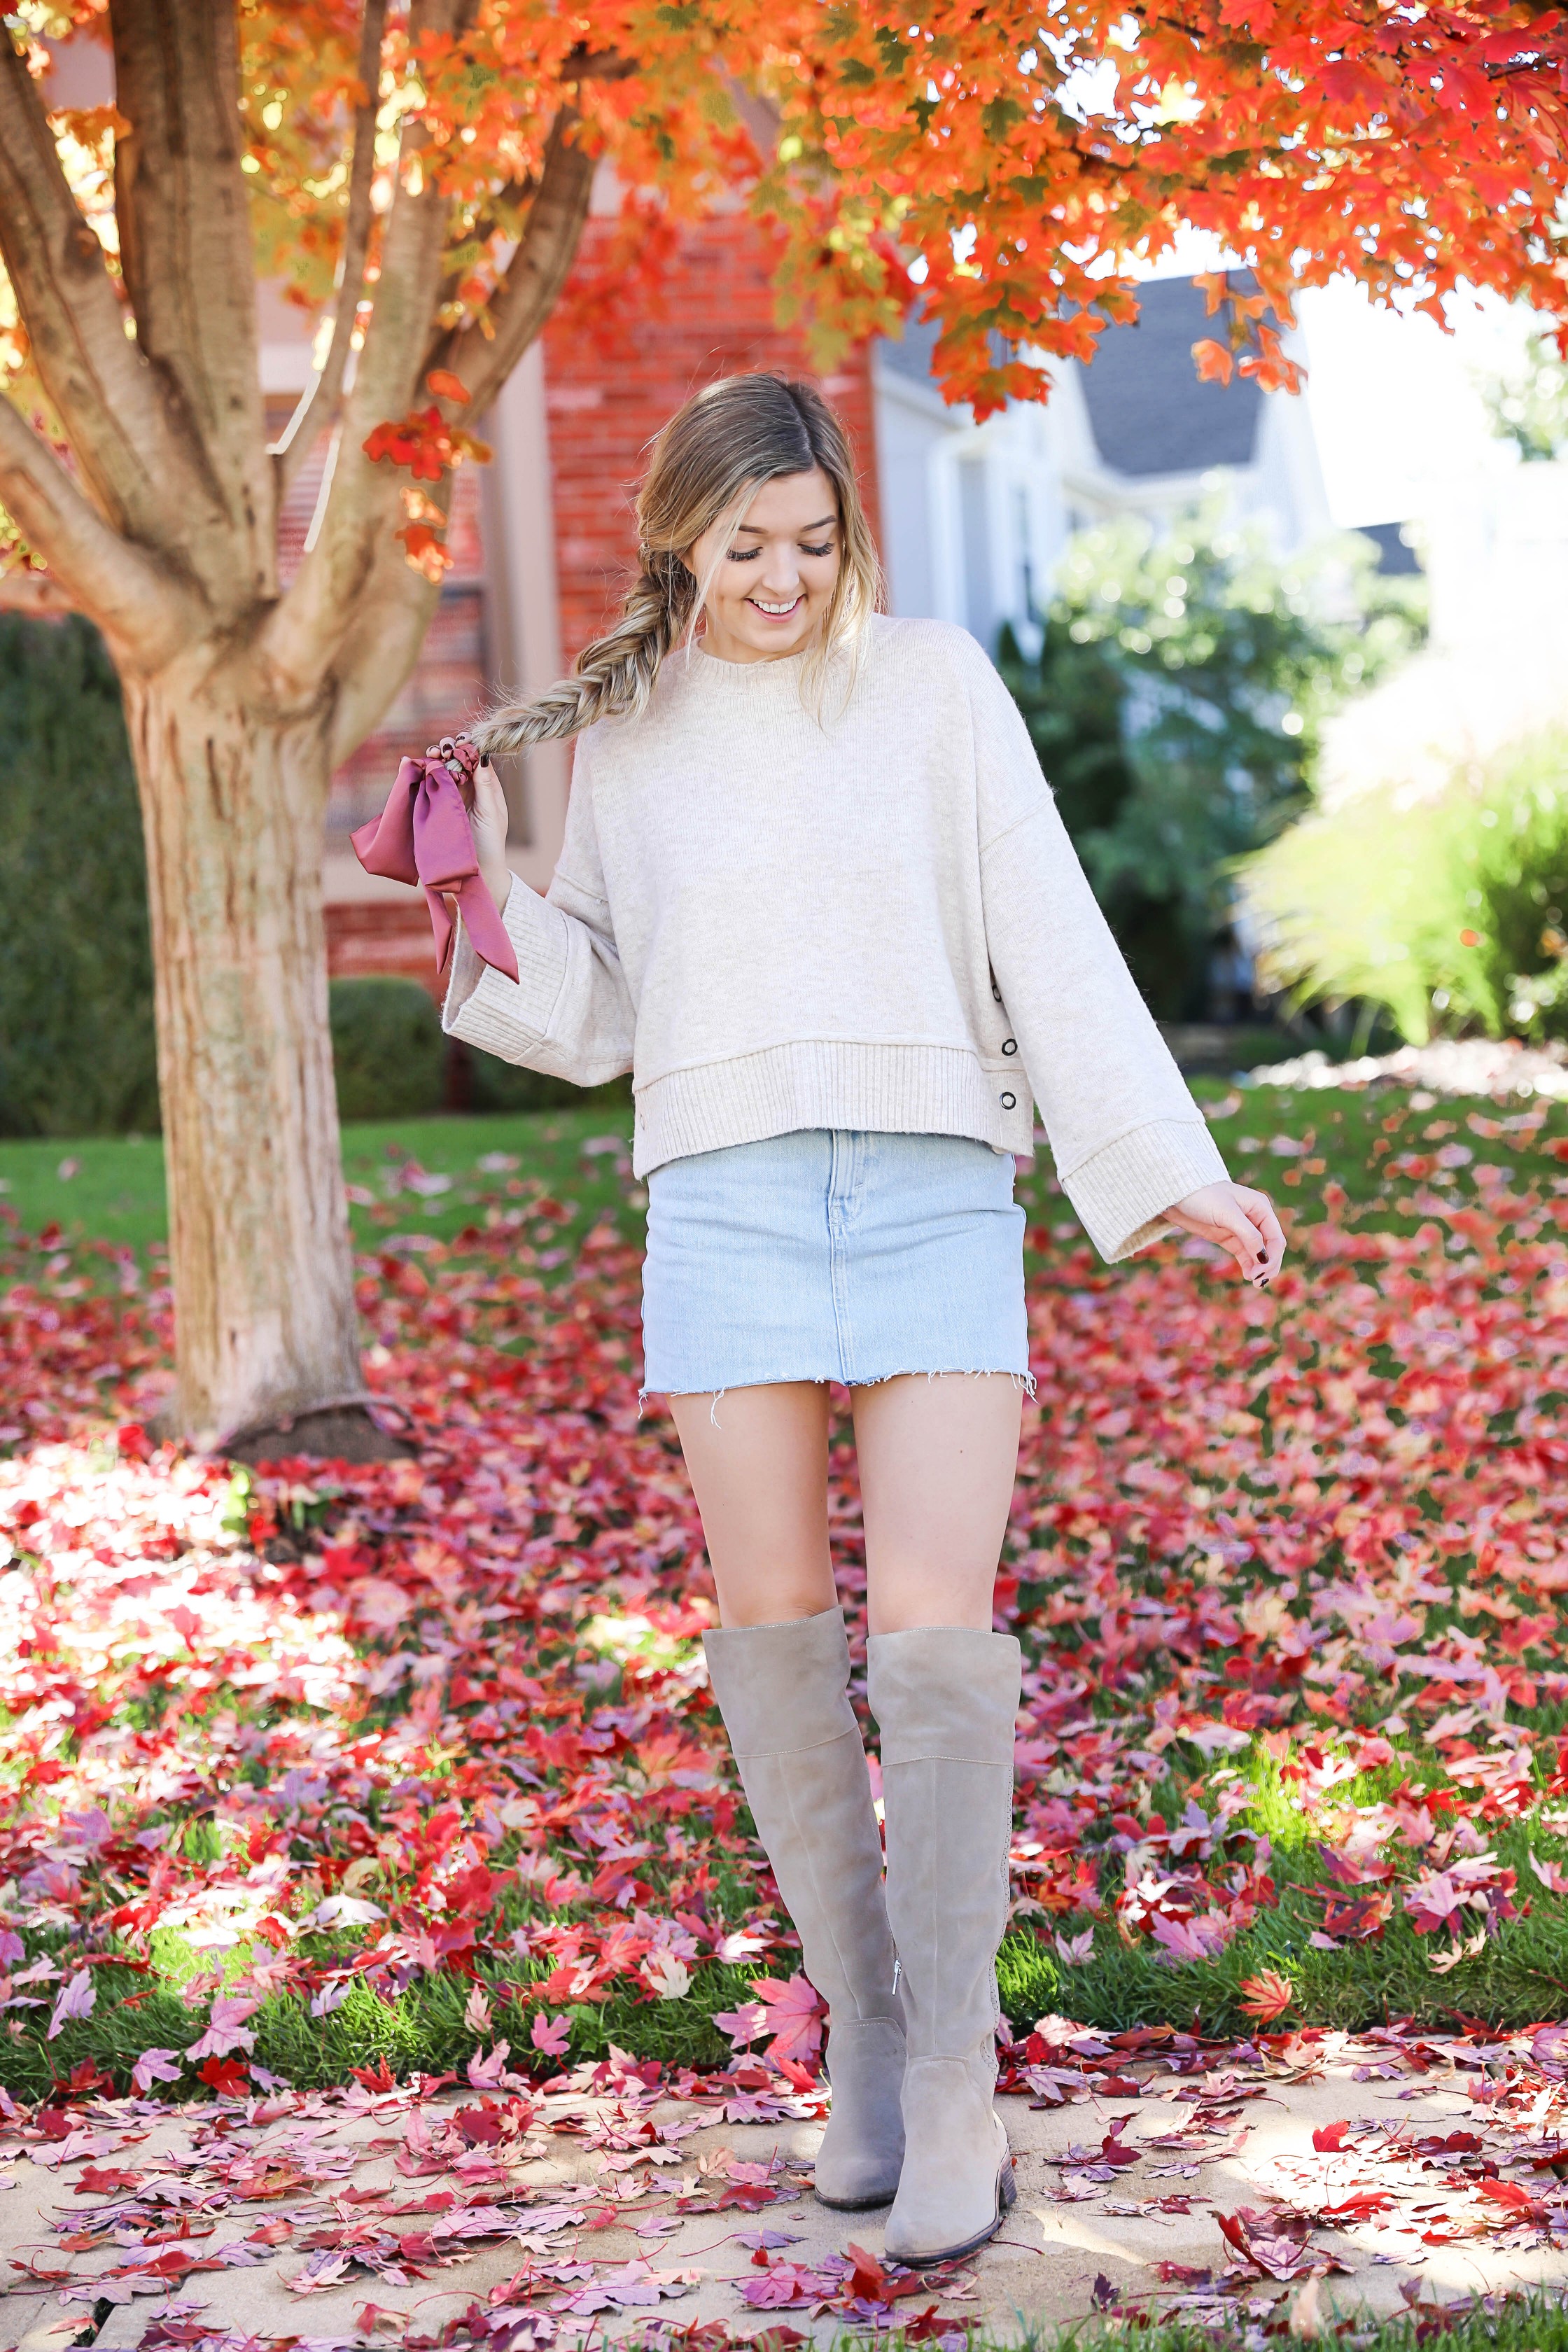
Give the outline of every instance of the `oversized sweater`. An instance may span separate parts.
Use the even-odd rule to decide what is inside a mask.
[[[443,1020],[471,1045],[588,1087],[633,1072],[637,1173],[684,1156],[811,1127],[946,1133],[1030,1156],[1037,1103],[1066,1193],[1104,1257],[1123,1257],[1165,1231],[1161,1212],[1226,1172],[1220,1155],[1122,960],[1079,865],[1017,709],[977,643],[945,623],[878,618],[852,698],[831,680],[820,719],[802,700],[802,656],[734,665],[694,649],[668,657],[641,716],[598,721],[578,739],[563,846],[545,898],[514,879],[503,914],[521,972],[515,984],[459,940]]]

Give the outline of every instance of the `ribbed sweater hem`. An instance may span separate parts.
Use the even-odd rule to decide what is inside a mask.
[[[1033,1105],[1022,1072],[992,1077],[976,1055],[965,1049],[806,1039],[670,1072],[637,1087],[633,1165],[639,1177],[672,1160],[804,1129],[834,1128],[968,1137],[1026,1158],[1033,1151]]]

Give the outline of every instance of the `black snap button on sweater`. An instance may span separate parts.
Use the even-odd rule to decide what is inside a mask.
[[[1011,1037],[1004,1041],[1001,1050],[1004,1055],[1010,1056],[1016,1054],[1017,1049],[1016,1041]]]
[[[1016,1096],[1010,1092],[1004,1092],[1000,1098],[1003,1108],[1010,1109],[1016,1107]]]

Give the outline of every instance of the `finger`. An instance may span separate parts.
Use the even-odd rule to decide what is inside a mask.
[[[1264,1210],[1260,1228],[1268,1255],[1268,1271],[1270,1277],[1279,1271],[1287,1249],[1287,1236],[1271,1204],[1267,1204]]]
[[[473,787],[467,802],[471,825],[477,839],[480,835],[496,836],[503,841],[506,831],[505,803],[500,793],[489,791],[482,775]]]
[[[1269,1196],[1257,1188],[1235,1186],[1234,1192],[1256,1235],[1254,1255],[1265,1279],[1270,1279],[1279,1272],[1287,1246],[1286,1237]]]
[[[478,753],[469,738],[466,736],[458,739],[463,756],[450,761],[450,771],[457,774],[464,802],[473,815],[481,813],[491,787],[500,790],[499,779],[484,756]]]
[[[1259,1226],[1248,1213],[1247,1203],[1231,1199],[1215,1215],[1215,1238],[1235,1259],[1243,1276],[1257,1286],[1268,1283],[1274,1268]]]

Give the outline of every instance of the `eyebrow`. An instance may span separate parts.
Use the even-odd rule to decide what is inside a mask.
[[[822,519],[816,522],[802,527],[794,535],[799,537],[837,525],[838,518],[836,514]],[[737,528],[738,532],[748,532],[758,536],[767,535],[760,526],[753,526],[742,523]]]

